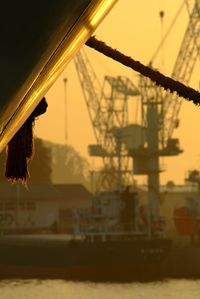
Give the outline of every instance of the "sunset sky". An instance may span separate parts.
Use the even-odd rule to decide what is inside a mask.
[[[178,10],[183,2],[183,0],[142,0],[138,1],[132,0],[120,0],[95,32],[96,37],[104,41],[108,44],[124,53],[145,64],[150,61],[160,42],[162,36],[166,32]],[[48,112],[44,115],[36,122],[35,133],[38,137],[59,143],[67,143],[72,146],[83,156],[87,158],[91,161],[87,153],[87,148],[88,144],[94,144],[95,140],[91,123],[88,114],[86,105],[73,61],[67,67],[64,72],[46,95],[47,100],[49,105]],[[180,126],[174,133],[173,137],[178,137],[184,153],[177,157],[165,158],[163,162],[166,166],[167,170],[161,174],[161,184],[171,180],[178,184],[183,183],[187,170],[195,168],[200,168],[200,144],[198,132],[198,128],[200,124],[200,108],[184,100],[180,112]],[[182,38],[187,26],[188,18],[186,7],[184,7],[177,21],[163,47],[153,63],[153,66],[165,74],[170,76],[179,49]],[[133,82],[137,83],[137,73],[130,70],[84,46],[88,56],[95,69],[97,75],[102,83],[104,75],[110,75],[114,76],[123,75],[128,76]],[[200,63],[198,61],[194,70],[190,84],[194,89],[199,89],[199,71]],[[162,9],[165,13],[162,24],[159,13]],[[67,78],[67,92],[65,93],[63,78]],[[65,113],[65,94],[67,99],[67,113]],[[64,135],[67,133],[67,141]]]

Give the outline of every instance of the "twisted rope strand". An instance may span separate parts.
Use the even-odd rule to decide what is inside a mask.
[[[158,71],[144,65],[140,62],[135,60],[130,57],[123,54],[117,50],[112,48],[105,43],[96,39],[94,36],[89,38],[89,39],[86,43],[86,45],[94,49],[108,57],[109,57],[118,62],[130,68],[146,77],[150,79],[157,85],[162,87],[166,90],[171,92],[176,92],[181,97],[193,102],[194,104],[199,105],[200,103],[200,93],[194,89],[185,85],[180,82],[173,79],[164,75]]]

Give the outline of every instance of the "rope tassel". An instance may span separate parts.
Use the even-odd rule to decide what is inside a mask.
[[[29,117],[24,124],[17,132],[8,144],[7,149],[7,158],[6,165],[5,176],[10,182],[14,183],[19,180],[25,184],[29,176],[27,163],[33,156],[34,149],[33,142],[33,128],[36,117],[46,112],[47,106],[48,106],[45,98],[43,98],[38,105]]]
[[[110,47],[103,42],[98,40],[94,37],[90,37],[86,44],[86,45],[111,58],[130,68],[146,77],[150,79],[157,85],[162,87],[166,90],[168,90],[171,92],[177,92],[178,95],[194,102],[192,103],[200,105],[200,93],[194,89],[190,87],[186,86],[180,82],[168,77],[157,71],[149,67],[144,65],[138,61],[136,61],[130,57],[123,54],[117,50]]]

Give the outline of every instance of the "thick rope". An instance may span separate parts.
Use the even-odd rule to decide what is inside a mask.
[[[200,103],[200,93],[194,89],[190,87],[186,86],[178,81],[164,75],[158,71],[144,65],[138,61],[136,61],[130,57],[123,54],[117,50],[110,47],[103,42],[98,40],[94,37],[90,37],[86,44],[88,46],[109,57],[132,69],[137,72],[150,79],[157,85],[162,87],[166,90],[172,92],[176,92],[181,97],[193,102],[194,104],[199,105]]]

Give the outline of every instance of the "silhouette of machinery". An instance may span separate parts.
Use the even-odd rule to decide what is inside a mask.
[[[159,174],[161,170],[159,162],[159,157],[164,156],[176,156],[182,152],[179,145],[179,140],[172,137],[174,129],[178,127],[179,123],[178,115],[182,104],[182,99],[175,94],[171,94],[156,86],[148,79],[140,76],[137,86],[127,77],[117,76],[118,77],[105,76],[102,87],[89,60],[84,50],[82,48],[74,59],[75,65],[79,78],[96,139],[97,144],[93,145],[89,145],[89,151],[91,156],[97,156],[103,159],[103,168],[96,187],[96,191],[107,190],[122,190],[125,185],[129,184],[134,175],[147,175],[148,179],[148,200],[151,212],[151,217],[155,219],[159,216]],[[185,1],[188,10],[189,20],[171,76],[172,78],[185,84],[189,83],[197,58],[200,57],[200,0],[195,0],[193,5],[191,2]],[[130,96],[135,101],[140,98],[140,123],[129,124],[129,117],[128,100]],[[133,160],[133,170],[130,166],[130,160]],[[163,18],[163,13],[159,15]]]

